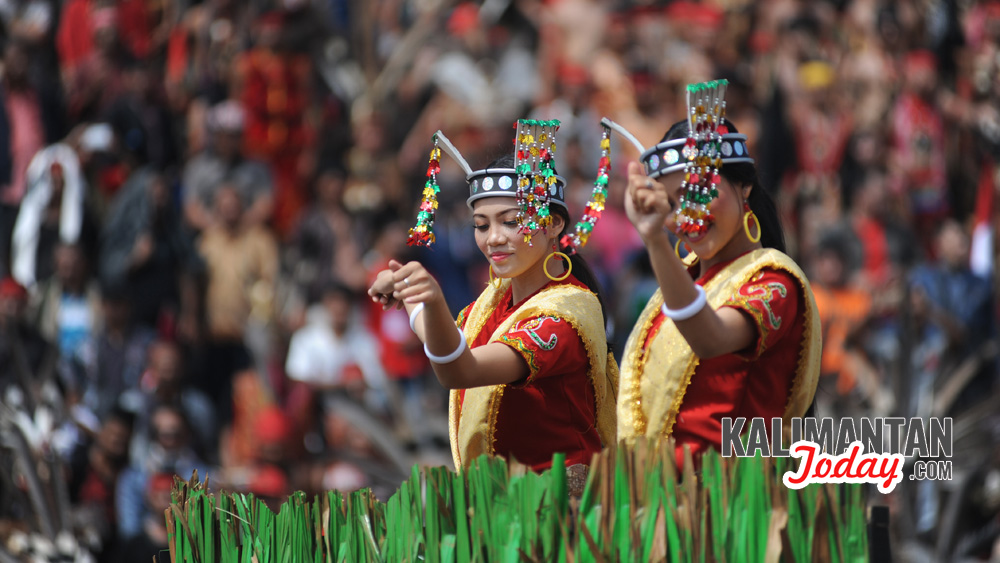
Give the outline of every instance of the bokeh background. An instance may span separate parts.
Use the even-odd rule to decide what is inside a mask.
[[[969,0],[688,1],[492,0],[459,3],[446,0],[1,0],[0,141],[0,551],[19,557],[41,550],[28,537],[56,538],[107,561],[147,561],[166,541],[162,515],[173,474],[209,476],[213,485],[278,500],[290,492],[372,487],[385,499],[415,464],[448,464],[445,392],[436,383],[402,311],[383,312],[364,297],[366,286],[390,258],[419,259],[437,275],[455,312],[473,300],[486,282],[486,262],[474,245],[463,177],[455,164],[444,158],[436,245],[428,251],[404,245],[423,185],[432,132],[442,128],[476,169],[510,150],[516,118],[561,119],[556,165],[570,183],[573,213],[581,213],[598,166],[601,116],[612,117],[650,146],[684,113],[686,83],[728,78],[728,116],[749,138],[764,185],[778,201],[790,253],[809,274],[823,317],[824,351],[817,410],[823,416],[953,416],[956,435],[952,481],[904,482],[892,495],[871,494],[871,503],[890,506],[894,550],[900,561],[1000,560],[1000,431],[996,326],[996,197],[1000,142],[1000,3]],[[618,353],[655,283],[641,244],[621,209],[626,164],[638,155],[614,137],[610,204],[584,253],[602,280],[610,313],[609,334]]]

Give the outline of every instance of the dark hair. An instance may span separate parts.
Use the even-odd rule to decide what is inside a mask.
[[[752,189],[747,200],[751,209],[756,217],[761,230],[761,236],[760,241],[763,247],[776,249],[782,252],[786,251],[784,236],[776,206],[770,195],[761,184],[754,164],[744,163],[724,164],[719,173],[735,186],[751,185]],[[660,142],[677,139],[687,138],[689,129],[687,120],[682,120],[672,125]],[[738,133],[736,127],[727,118],[722,121],[728,128],[731,133]]]
[[[603,296],[603,291],[597,277],[581,255],[567,252],[569,256],[573,275],[584,285],[597,296],[600,304],[604,321],[607,327],[607,309]],[[569,217],[568,209],[560,205],[550,205],[551,212],[564,220],[564,226],[557,239],[560,251],[565,251],[566,247],[562,245],[561,240],[574,226]],[[515,159],[513,154],[507,154],[498,158],[489,164],[486,168],[515,168]]]
[[[323,286],[320,293],[321,299],[338,298],[353,303],[355,296],[354,292],[346,285],[338,279],[330,279]]]
[[[112,421],[117,421],[127,428],[129,432],[132,432],[135,426],[136,414],[119,404],[114,404],[105,416],[104,423],[106,424]]]

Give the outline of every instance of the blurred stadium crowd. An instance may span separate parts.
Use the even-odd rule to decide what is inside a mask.
[[[214,485],[276,499],[291,492],[372,486],[385,498],[415,463],[449,463],[445,400],[402,313],[375,308],[362,293],[390,257],[421,260],[437,274],[455,312],[476,297],[488,274],[473,240],[461,172],[445,158],[435,248],[416,251],[404,245],[422,185],[433,130],[443,129],[476,168],[510,150],[514,119],[528,117],[562,120],[557,159],[581,212],[598,165],[601,116],[610,116],[651,146],[684,111],[684,84],[728,77],[728,116],[748,135],[764,184],[778,200],[790,253],[810,275],[823,318],[824,352],[818,410],[824,416],[955,416],[954,481],[906,483],[889,499],[898,547],[913,560],[990,556],[1000,528],[1000,428],[997,372],[995,244],[1000,124],[1000,3],[968,0],[689,1],[495,0],[456,3],[445,0],[0,0],[3,37],[0,88],[0,409],[0,548],[10,554],[72,551],[69,538],[108,561],[144,561],[167,541],[162,515],[173,474],[210,476]],[[625,165],[638,156],[614,139],[611,205],[585,251],[614,309],[608,329],[618,352],[655,284],[643,248],[620,207]],[[48,548],[30,537],[65,539]]]

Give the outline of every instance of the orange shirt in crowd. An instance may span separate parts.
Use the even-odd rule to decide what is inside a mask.
[[[871,299],[867,292],[845,288],[830,289],[814,285],[813,290],[821,321],[823,338],[823,350],[821,362],[821,375],[837,377],[837,389],[840,394],[845,394],[855,387],[855,376],[847,357],[846,341],[850,333],[863,323],[871,308]]]

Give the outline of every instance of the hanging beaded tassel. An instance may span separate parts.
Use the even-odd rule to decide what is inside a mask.
[[[729,131],[722,124],[725,113],[725,92],[728,81],[719,80],[709,82],[687,85],[689,135],[681,154],[687,159],[679,207],[675,214],[678,234],[703,234],[714,219],[708,208],[711,201],[718,196],[719,170],[722,166],[721,135]]]
[[[556,177],[553,163],[556,147],[554,134],[559,126],[559,121],[520,120],[514,125],[517,132],[515,143],[515,169],[518,175],[516,194],[516,200],[520,209],[517,216],[519,231],[530,246],[533,234],[540,229],[545,233],[552,221],[549,206],[550,195],[556,195]]]
[[[438,137],[434,134],[434,147],[431,151],[426,175],[427,179],[422,195],[422,199],[417,216],[417,224],[410,229],[407,244],[413,246],[424,246],[428,247],[435,242],[435,236],[433,232],[435,217],[435,212],[438,207],[437,195],[440,191],[437,180],[437,176],[440,172],[440,160],[441,150],[438,145]]]
[[[602,151],[597,176],[594,185],[591,201],[587,203],[582,219],[576,223],[573,233],[565,235],[561,241],[562,245],[571,254],[586,245],[596,223],[600,218],[604,209],[608,191],[609,174],[611,170],[610,157],[610,130],[608,126],[603,126],[603,133],[600,145]]]

